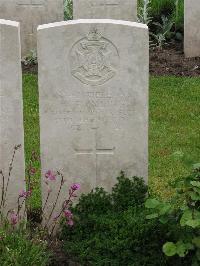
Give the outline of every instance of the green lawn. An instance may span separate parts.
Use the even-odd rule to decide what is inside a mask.
[[[170,197],[172,191],[168,188],[168,182],[180,176],[186,175],[190,170],[185,162],[177,159],[177,154],[182,154],[187,161],[200,162],[200,78],[188,78],[166,77],[158,77],[156,78],[151,78],[150,87],[150,132],[149,136],[150,144],[150,149],[149,182],[151,190],[157,195],[166,198]]]
[[[23,76],[23,87],[24,109],[24,115],[25,137],[25,145],[26,163],[26,167],[29,166],[29,162],[31,157],[32,152],[35,151],[39,156],[39,145],[40,147],[39,138],[39,112],[38,99],[38,95],[37,76],[35,75],[27,75],[27,74]],[[41,204],[41,196],[39,188],[40,188],[40,167],[39,163],[35,165],[32,165],[37,169],[37,173],[35,176],[35,191],[34,191],[32,200],[34,207],[39,207]]]
[[[155,77],[151,77],[150,82],[150,112],[149,151],[150,155],[149,160],[149,183],[151,192],[161,197],[168,198],[171,196],[172,192],[168,185],[169,181],[188,173],[189,169],[187,165],[177,158],[177,155],[184,155],[194,162],[200,162],[200,78]],[[37,75],[23,75],[24,101],[25,140],[26,158],[26,165],[29,162],[32,150],[39,152],[39,126],[38,103]],[[33,201],[35,206],[40,206],[40,194],[39,189],[37,189]],[[40,165],[35,165],[38,170],[36,177],[36,184],[40,184]]]

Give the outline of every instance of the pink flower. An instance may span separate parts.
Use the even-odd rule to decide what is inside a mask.
[[[34,175],[36,173],[36,169],[32,167],[29,171],[29,173],[30,175]]]
[[[67,225],[72,226],[74,225],[73,216],[72,212],[71,211],[67,209],[68,210],[64,210],[64,214],[66,218],[66,221]]]
[[[32,190],[30,190],[26,192],[26,196],[25,197],[27,198],[31,196],[32,194]]]
[[[67,221],[67,225],[72,226],[74,225],[74,221],[71,219]]]
[[[26,192],[24,191],[26,190],[22,190],[21,192],[20,190],[19,196],[20,198],[25,197]]]
[[[49,180],[51,181],[55,181],[56,179],[56,174],[55,176],[51,170],[49,170],[45,173],[45,177]]]
[[[74,191],[79,190],[81,186],[79,183],[75,183],[71,185],[71,189]]]
[[[65,217],[69,219],[71,219],[73,216],[72,212],[69,210],[65,210],[64,213]]]
[[[18,216],[13,210],[11,213],[10,220],[12,225],[15,226],[18,222]]]
[[[27,191],[27,192],[24,190],[22,190],[19,195],[20,198],[27,198],[31,196],[32,192],[31,190]]]

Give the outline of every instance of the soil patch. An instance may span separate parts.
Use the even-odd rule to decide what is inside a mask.
[[[156,76],[167,76],[171,75],[178,76],[182,76],[191,77],[200,76],[200,57],[192,58],[185,58],[183,50],[183,45],[179,43],[172,43],[174,44],[167,45],[161,49],[155,48],[150,50],[150,74]]]
[[[36,64],[29,64],[27,65],[22,62],[22,68],[23,74],[37,74],[38,72],[38,65]]]

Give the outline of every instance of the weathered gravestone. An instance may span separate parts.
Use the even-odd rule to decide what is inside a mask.
[[[195,57],[200,56],[200,1],[198,0],[185,0],[185,25],[184,40],[184,44],[185,56],[188,57]]]
[[[38,30],[38,50],[40,106],[41,154],[43,177],[47,170],[61,171],[66,178],[65,187],[61,198],[67,197],[68,187],[74,182],[80,182],[82,186],[81,192],[87,192],[98,186],[110,190],[115,183],[116,179],[122,169],[129,176],[137,175],[143,177],[147,180],[148,172],[148,67],[149,60],[148,47],[148,31],[147,26],[137,23],[113,20],[79,20],[68,22],[56,23],[40,26]],[[52,193],[48,207],[50,211],[58,191],[60,180],[56,180],[52,189],[57,193]],[[43,180],[43,202],[47,195],[47,186]]]
[[[73,0],[73,15],[74,19],[114,19],[132,21],[137,21],[137,0]]]
[[[21,149],[16,152],[12,173],[10,177],[10,182],[8,188],[7,199],[5,207],[6,211],[17,207],[17,201],[19,193],[21,190],[25,189],[25,182],[24,151],[23,116],[22,93],[21,63],[20,38],[19,23],[4,20],[0,20],[0,169],[5,177],[4,191],[5,193],[9,172],[9,165],[11,161],[15,145],[22,145]],[[3,178],[1,173],[0,178],[0,195],[1,207],[2,205],[2,196]]]
[[[20,22],[21,28],[21,33],[22,55],[24,56],[28,54],[32,50],[36,49],[37,42],[36,37],[37,27],[38,25],[58,21],[62,21],[64,16],[63,4],[63,0],[0,0],[0,18],[14,20]]]

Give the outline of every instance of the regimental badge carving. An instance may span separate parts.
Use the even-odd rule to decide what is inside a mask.
[[[110,41],[102,36],[100,32],[95,28],[90,31],[86,37],[75,43],[70,52],[70,59],[71,71],[72,75],[83,83],[89,85],[101,85],[105,83],[116,75],[119,67],[119,58],[118,51],[114,44]]]

